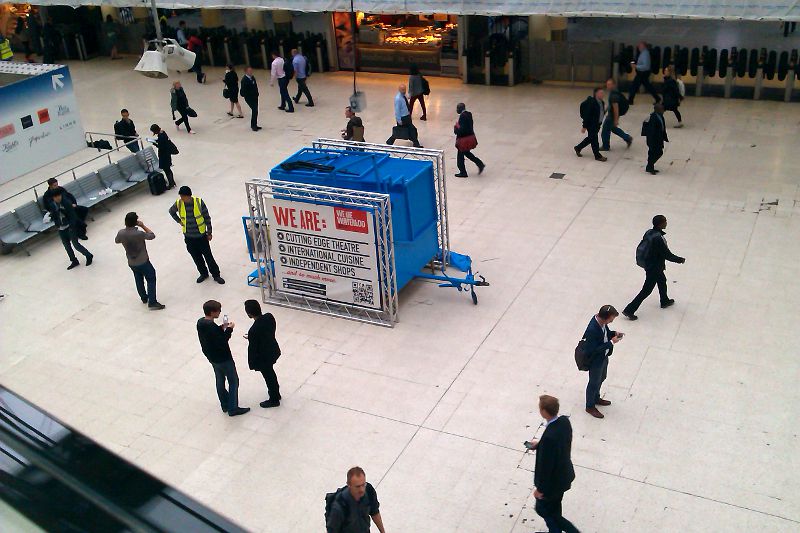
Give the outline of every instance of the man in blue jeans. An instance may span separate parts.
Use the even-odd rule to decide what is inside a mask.
[[[614,80],[610,78],[606,81],[606,86],[608,93],[608,111],[603,121],[601,131],[601,151],[606,151],[610,150],[610,138],[612,132],[624,140],[629,148],[632,144],[633,138],[619,127],[619,119],[628,111],[629,107],[628,101],[618,89]]]
[[[227,320],[226,314],[221,325],[217,325],[214,320],[219,317],[221,312],[221,303],[212,299],[203,304],[204,316],[197,321],[197,329],[202,351],[212,365],[215,375],[217,392],[222,411],[232,417],[244,414],[250,411],[250,408],[241,408],[238,404],[238,390],[239,380],[229,343],[234,327],[234,323]],[[225,383],[226,379],[228,385],[227,390]]]
[[[130,211],[125,217],[125,227],[119,231],[115,239],[116,244],[122,244],[125,250],[129,266],[133,273],[136,287],[142,302],[147,303],[150,310],[161,310],[166,307],[156,300],[156,272],[149,259],[145,241],[154,239],[155,235],[142,221],[138,220],[138,214]],[[145,280],[148,285],[145,290]]]

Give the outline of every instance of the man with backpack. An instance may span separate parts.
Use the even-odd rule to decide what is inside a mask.
[[[326,504],[325,515],[327,533],[370,533],[370,519],[374,522],[380,533],[385,533],[379,509],[379,503],[376,492],[373,486],[366,482],[365,470],[355,465],[347,471],[347,485],[339,489],[335,492],[326,494],[325,499]]]
[[[608,160],[600,153],[599,146],[598,137],[605,112],[604,95],[604,91],[600,86],[593,90],[593,95],[588,97],[580,106],[580,116],[582,120],[582,132],[587,135],[583,141],[574,147],[575,152],[578,157],[582,157],[581,150],[587,146],[591,145],[594,156],[596,160],[603,162]]]
[[[681,264],[685,263],[685,258],[677,256],[670,251],[664,236],[667,225],[667,218],[662,215],[656,215],[652,220],[653,228],[645,233],[636,251],[636,264],[645,269],[646,275],[642,289],[636,297],[623,309],[622,314],[631,321],[639,319],[635,314],[641,304],[652,292],[654,288],[658,286],[661,308],[666,308],[674,304],[674,300],[669,298],[667,294],[667,282],[665,274],[665,261]]]
[[[622,93],[618,91],[616,83],[611,77],[606,81],[606,87],[608,91],[608,111],[602,124],[601,137],[602,142],[601,151],[610,151],[610,137],[612,132],[624,140],[629,148],[633,141],[632,137],[619,127],[619,121],[620,117],[626,114],[629,108],[629,103]]]

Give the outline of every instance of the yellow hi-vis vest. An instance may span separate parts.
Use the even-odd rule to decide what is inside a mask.
[[[205,220],[201,213],[201,207],[202,199],[199,197],[193,197],[194,209],[194,217],[198,226],[198,230],[201,235],[205,234],[206,230]],[[180,198],[176,201],[176,205],[181,223],[183,233],[186,233],[187,229],[186,218],[186,205]]]
[[[13,53],[11,48],[9,39],[4,39],[6,40],[0,41],[0,60],[4,61],[9,59],[13,57]]]

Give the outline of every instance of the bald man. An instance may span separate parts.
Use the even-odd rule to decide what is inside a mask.
[[[419,142],[416,128],[413,124],[409,108],[409,104],[405,94],[406,92],[406,85],[400,85],[397,93],[394,99],[394,110],[397,126],[407,131],[408,139],[412,142],[415,147],[422,147]],[[396,139],[397,128],[393,128],[392,136],[385,143],[392,146]]]

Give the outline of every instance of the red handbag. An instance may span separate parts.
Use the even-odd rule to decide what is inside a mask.
[[[476,136],[473,134],[466,136],[457,138],[456,141],[455,146],[459,152],[464,152],[472,150],[477,147],[478,143]]]

